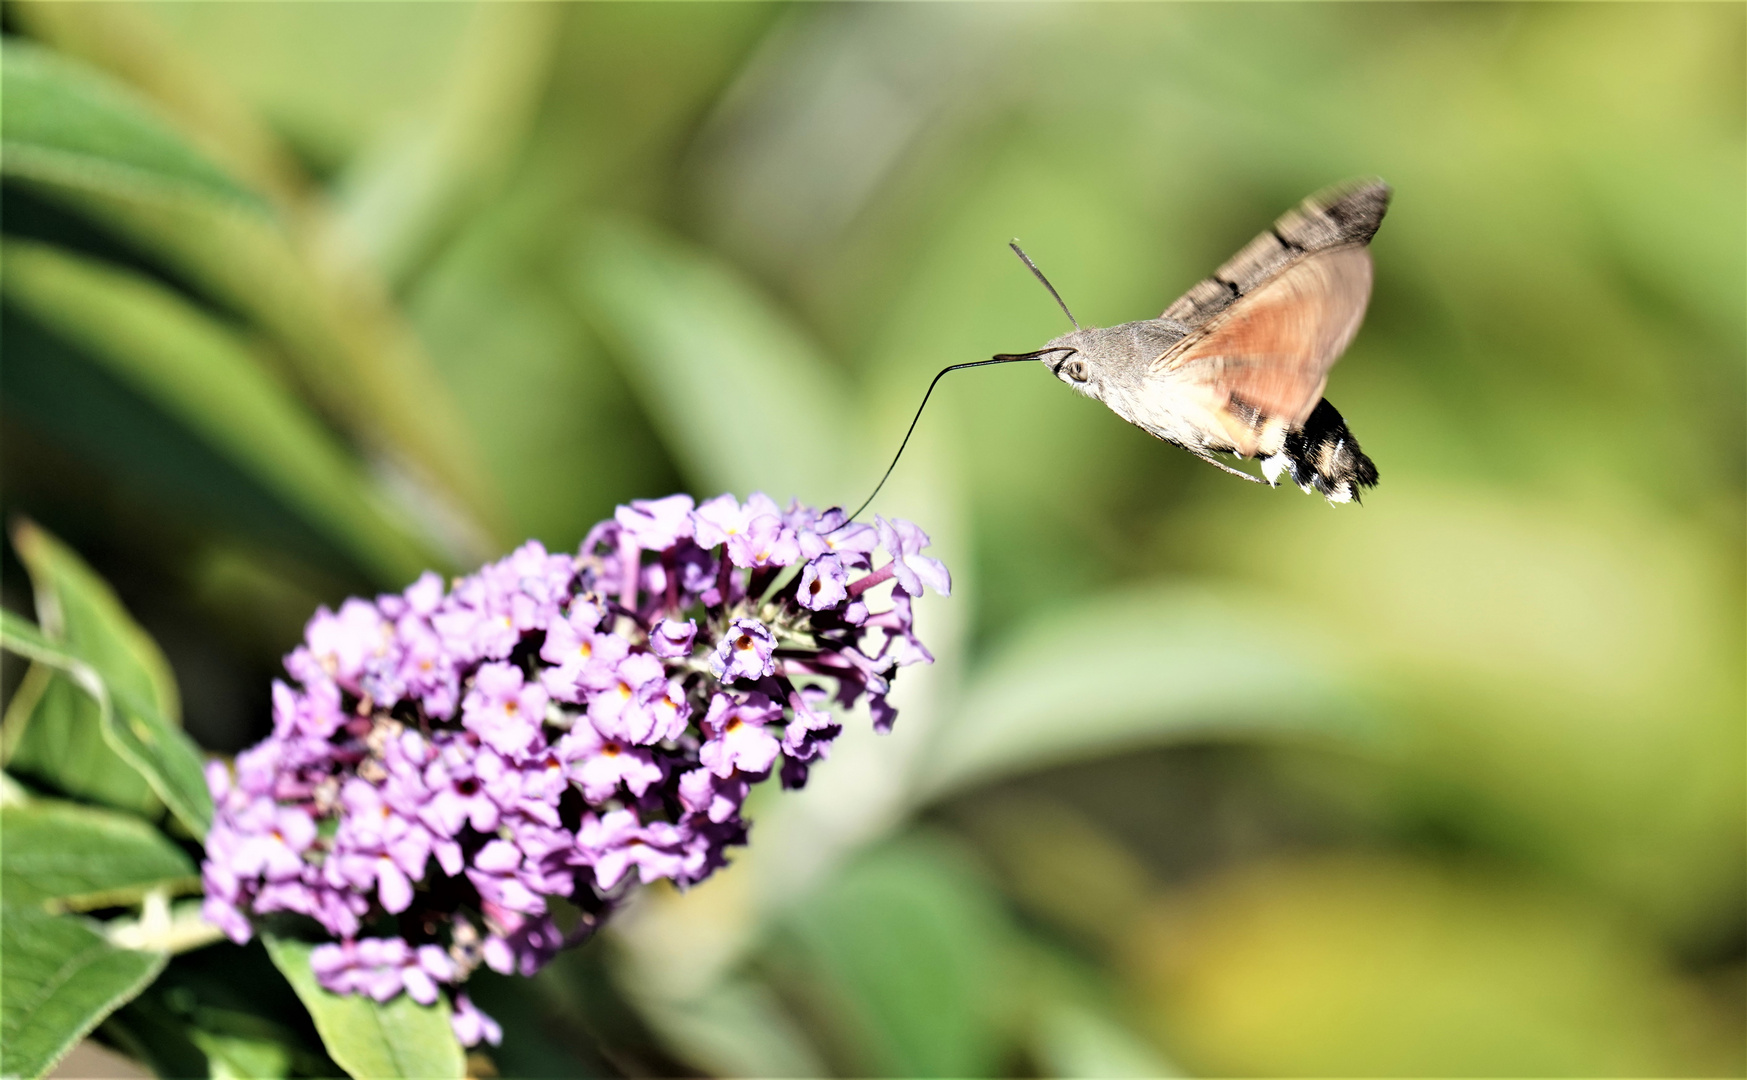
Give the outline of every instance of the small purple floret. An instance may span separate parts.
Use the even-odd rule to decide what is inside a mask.
[[[949,571],[941,561],[918,553],[930,544],[930,537],[912,523],[898,519],[889,520],[876,515],[876,528],[880,544],[892,559],[891,566],[901,589],[913,597],[922,595],[924,583],[942,596],[950,595],[951,584]]]
[[[694,530],[692,515],[694,503],[691,497],[683,494],[656,500],[633,500],[629,506],[620,506],[615,513],[615,520],[642,550],[663,550],[673,547],[679,540],[692,538]]]
[[[783,720],[783,708],[764,694],[754,691],[739,697],[723,692],[715,694],[701,727],[706,739],[699,752],[700,763],[719,778],[730,778],[737,772],[749,776],[762,776],[768,773],[781,751],[781,743],[765,726]]]
[[[682,659],[690,655],[697,635],[697,626],[695,620],[689,619],[682,623],[669,619],[664,619],[651,631],[649,641],[651,651],[657,656],[667,660]]]
[[[711,658],[710,665],[712,673],[725,683],[738,680],[757,681],[773,674],[775,669],[773,657],[777,646],[776,638],[768,627],[756,619],[742,618],[734,621],[724,634]]]
[[[451,1025],[458,1040],[463,1046],[472,1047],[483,1041],[494,1046],[501,1044],[503,1035],[501,1027],[493,1018],[478,1009],[465,993],[456,993],[451,1020]]]
[[[821,611],[836,607],[847,599],[846,589],[848,574],[841,559],[833,554],[822,554],[804,566],[798,585],[797,602],[810,610]]]

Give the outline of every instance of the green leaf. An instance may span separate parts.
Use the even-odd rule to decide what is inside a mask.
[[[57,183],[113,191],[123,194],[218,199],[256,213],[265,213],[268,205],[201,154],[137,95],[99,71],[45,49],[9,36],[0,48],[0,93],[5,103],[4,125],[0,130],[0,156],[5,174]]]
[[[811,965],[819,999],[833,1005],[858,1076],[998,1076],[1001,1035],[1017,1003],[1012,976],[1006,965],[1011,928],[991,887],[967,870],[964,854],[937,843],[911,839],[863,855],[795,911],[790,926]]]
[[[166,962],[165,954],[114,947],[81,916],[50,915],[37,908],[8,906],[0,923],[0,950],[5,960],[0,972],[0,1075],[36,1077],[48,1071],[80,1039],[118,1007],[132,998],[155,978]]]
[[[50,665],[32,664],[6,713],[7,745],[6,768],[38,779],[71,796],[153,819],[161,816],[164,807],[143,775],[110,747],[103,731],[103,710],[100,702]]]
[[[134,817],[61,801],[35,800],[26,806],[0,806],[0,896],[7,906],[48,902],[61,909],[82,910],[136,903],[149,890],[198,891],[197,871],[188,856],[156,829]]]
[[[273,335],[305,384],[359,442],[381,452],[420,489],[407,503],[468,563],[519,537],[508,536],[497,495],[460,425],[460,409],[432,370],[417,340],[390,304],[388,290],[354,259],[332,258],[332,244],[310,243],[311,235],[344,230],[323,213],[299,221],[317,228],[292,230],[277,218],[209,194],[103,182],[107,174],[73,170],[21,170],[15,174],[132,238],[137,246],[180,270],[192,283]],[[451,121],[395,171],[405,198],[385,205],[380,196],[370,206],[391,211],[388,243],[397,259],[410,258],[433,239],[421,226],[442,225],[465,214],[467,203],[514,156],[521,132],[540,101],[545,43],[556,39],[548,12],[485,12],[473,20],[463,14],[458,39],[479,54],[479,63],[444,96]],[[152,87],[210,139],[225,142],[269,182],[286,171],[252,115],[239,108],[235,86],[206,84],[201,73],[165,67],[163,48],[144,60],[129,47],[102,38],[125,33],[107,19],[97,31],[61,17],[39,21]],[[398,47],[406,42],[404,18],[375,20]],[[423,167],[434,162],[455,165],[463,174],[459,186]],[[350,98],[341,111],[351,117],[366,103]],[[397,107],[392,123],[403,127],[407,115]],[[356,250],[350,237],[338,236],[339,247]],[[256,62],[262,51],[258,41],[248,51]],[[480,90],[496,88],[482,108]],[[10,171],[14,155],[8,152],[0,168]]]
[[[36,797],[31,791],[11,776],[4,772],[0,772],[0,807],[28,806]]]
[[[168,724],[150,707],[141,705],[125,695],[111,695],[103,729],[108,744],[140,770],[169,809],[197,838],[203,838],[211,822],[212,802],[205,781],[200,750],[180,729]]]
[[[176,969],[173,964],[152,985],[106,1019],[102,1031],[105,1041],[159,1077],[204,1077],[210,1072],[205,1053],[192,1041],[188,1017],[164,1004],[182,988],[174,985]]]
[[[410,489],[402,501],[430,532],[458,553],[453,562],[475,562],[508,540],[497,498],[467,436],[460,408],[436,375],[413,332],[389,304],[379,284],[344,260],[318,259],[269,220],[221,205],[124,198],[113,192],[42,185],[45,194],[127,236],[133,245],[172,267],[219,304],[246,317],[266,333],[313,399]]]
[[[646,411],[695,484],[712,494],[725,489],[742,494],[759,487],[782,502],[792,495],[824,506],[848,500],[848,465],[862,465],[850,391],[793,322],[750,284],[709,256],[633,222],[608,222],[587,230],[577,251],[571,283],[577,301],[613,350]]]
[[[228,92],[237,107],[270,122],[322,176],[337,173],[429,111],[454,77],[454,61],[476,24],[477,6],[470,3],[404,9],[351,5],[227,10],[178,7],[142,9],[181,59]],[[20,21],[35,34],[41,18],[26,17]]]
[[[1186,1075],[1120,1017],[1122,1011],[1107,982],[1107,973],[1081,954],[1067,951],[1046,939],[1026,937],[1024,947],[1028,1004],[1018,1030],[1027,1054],[1041,1075],[1062,1078],[1176,1077]],[[1127,922],[1103,928],[1110,940],[1123,940],[1130,932]],[[1072,878],[1067,887],[1084,892],[1084,883],[1097,878]]]
[[[142,701],[154,704],[166,720],[177,722],[181,710],[173,672],[157,645],[126,611],[111,588],[70,548],[32,522],[20,521],[11,532],[14,547],[32,580],[37,616],[45,634],[67,645],[88,661],[107,684]]]
[[[670,490],[674,483],[672,465],[619,371],[591,335],[551,272],[553,202],[547,189],[522,186],[488,211],[474,216],[420,279],[408,299],[408,310],[437,367],[463,407],[501,497],[514,516],[518,534],[539,537],[551,548],[575,547],[591,526],[629,493]]]
[[[106,1020],[101,1030],[104,1039],[161,1077],[206,1077],[214,1073],[210,1057],[223,1057],[242,1075],[267,1075],[282,1056],[292,1074],[304,1077],[341,1077],[345,1073],[320,1051],[320,1044],[292,990],[271,963],[264,949],[253,944],[240,948],[224,948],[200,958],[172,962],[158,981]]]
[[[537,5],[480,5],[475,10],[435,94],[428,95],[421,115],[356,163],[341,184],[339,216],[353,246],[369,254],[388,280],[406,282],[443,239],[491,192],[515,158],[539,108],[558,40],[560,9]]]
[[[190,1038],[207,1057],[212,1080],[276,1080],[290,1075],[291,1054],[287,1047],[277,1042],[220,1035],[195,1029],[190,1032]]]
[[[1075,1002],[1057,1002],[1040,1012],[1033,1029],[1031,1051],[1039,1060],[1046,1076],[1065,1078],[1081,1077],[1108,1080],[1121,1077],[1158,1078],[1182,1075],[1165,1063],[1151,1046],[1104,1013]]]
[[[247,344],[186,301],[140,275],[35,243],[10,241],[5,245],[4,295],[65,337],[208,441],[335,540],[382,580],[403,583],[440,559],[391,509],[361,468],[312,415],[267,374]]]
[[[125,611],[111,589],[74,552],[26,520],[13,528],[13,544],[32,581],[36,608],[48,636],[71,644],[72,650],[89,659],[105,681],[155,705],[167,722],[178,722],[179,696],[171,669],[154,642]],[[16,744],[16,756],[8,752],[8,764],[48,779],[64,792],[153,817],[162,810],[144,778],[105,743],[97,703],[48,669],[35,666],[8,712],[8,742]]]
[[[102,692],[102,682],[91,667],[62,644],[46,636],[40,628],[26,619],[8,610],[0,609],[0,645],[20,655],[71,673],[79,686],[95,696]]]
[[[1339,676],[1340,664],[1317,649],[1315,635],[1296,631],[1290,609],[1258,597],[1226,596],[1194,588],[1166,586],[1128,591],[1042,616],[1015,632],[976,670],[951,721],[938,729],[933,747],[918,756],[917,792],[924,800],[998,777],[1146,745],[1214,734],[1299,734],[1356,738],[1368,731],[1353,691]]]
[[[294,940],[265,937],[267,951],[309,1011],[330,1057],[353,1076],[365,1080],[395,1077],[424,1078],[462,1077],[465,1070],[465,1055],[450,1026],[448,1003],[442,999],[432,1006],[420,1006],[404,993],[382,1004],[360,995],[334,995],[319,986],[308,962],[312,946]]]
[[[704,993],[680,1001],[649,994],[634,998],[640,1014],[685,1061],[714,1075],[793,1077],[828,1075],[827,1066],[769,986],[747,978],[727,978],[712,982]]]
[[[212,805],[205,783],[198,749],[180,729],[166,722],[153,706],[138,702],[126,693],[112,691],[89,662],[66,646],[47,637],[38,628],[10,611],[0,610],[0,646],[30,659],[62,670],[82,689],[98,702],[100,727],[109,746],[138,770],[173,814],[197,836],[204,836],[211,819]]]
[[[285,357],[328,410],[347,424],[358,441],[383,451],[428,490],[418,493],[443,505],[431,511],[417,498],[409,500],[454,545],[491,548],[481,529],[503,531],[496,496],[458,425],[459,409],[429,367],[416,339],[388,303],[386,291],[351,262],[318,256],[264,208],[261,198],[238,187],[192,150],[127,90],[73,62],[34,46],[6,45],[6,117],[0,171],[131,237],[136,247],[173,266],[216,299],[256,321],[283,345]]]
[[[16,10],[15,31],[62,56],[71,57],[109,73],[146,98],[192,142],[243,185],[270,198],[296,197],[305,179],[301,169],[264,120],[245,104],[232,86],[213,76],[209,68],[182,48],[165,29],[157,11],[148,8],[90,9],[27,1]]]

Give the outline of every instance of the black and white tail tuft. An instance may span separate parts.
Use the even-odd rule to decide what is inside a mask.
[[[1271,483],[1284,471],[1306,492],[1317,491],[1333,503],[1359,502],[1360,489],[1376,487],[1379,475],[1374,464],[1363,452],[1338,411],[1324,398],[1318,404],[1299,430],[1287,433],[1281,452],[1262,460],[1263,471]]]

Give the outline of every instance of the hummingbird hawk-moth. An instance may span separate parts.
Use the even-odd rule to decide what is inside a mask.
[[[1379,180],[1343,184],[1310,196],[1154,318],[1106,328],[1081,328],[1046,277],[1014,242],[1012,248],[1056,300],[1076,329],[1038,350],[948,366],[934,376],[894,458],[874,490],[850,518],[863,512],[893,473],[937,383],[950,371],[1038,359],[1078,392],[1100,400],[1121,418],[1229,473],[1259,484],[1264,481],[1215,459],[1215,452],[1258,459],[1269,485],[1285,473],[1306,492],[1319,492],[1332,503],[1357,502],[1362,489],[1376,486],[1379,475],[1333,405],[1322,397],[1329,371],[1357,333],[1370,296],[1373,270],[1368,245],[1387,209],[1392,189]]]
[[[1387,210],[1391,189],[1379,180],[1342,185],[1310,196],[1154,318],[1101,329],[1080,327],[1034,352],[996,357],[1039,359],[1076,391],[1101,401],[1121,418],[1229,473],[1262,482],[1212,457],[1217,452],[1258,459],[1270,485],[1285,473],[1306,492],[1321,492],[1332,504],[1358,500],[1360,489],[1376,486],[1378,474],[1334,406],[1322,397],[1329,371],[1356,334],[1365,313],[1374,275],[1368,245]],[[1049,288],[1047,280],[1014,244],[1015,250]]]

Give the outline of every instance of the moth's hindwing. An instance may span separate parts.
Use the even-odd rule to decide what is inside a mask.
[[[1242,428],[1260,430],[1268,418],[1279,419],[1290,429],[1301,427],[1320,398],[1329,370],[1356,333],[1368,301],[1372,276],[1370,256],[1362,245],[1347,245],[1302,256],[1208,322],[1154,362],[1154,372],[1173,372],[1177,378],[1217,388]],[[1260,447],[1246,440],[1232,447],[1247,456],[1278,447]]]

